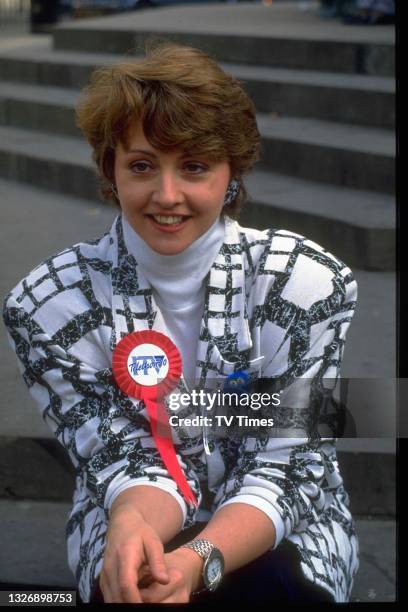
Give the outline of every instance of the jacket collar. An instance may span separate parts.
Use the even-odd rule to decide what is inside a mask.
[[[197,359],[202,359],[204,348],[208,359],[208,347],[215,347],[214,354],[218,354],[218,359],[232,361],[235,355],[252,348],[252,341],[249,327],[245,289],[245,264],[244,251],[240,239],[239,224],[226,216],[225,240],[214,261],[206,278],[205,304],[200,327],[200,338]],[[108,258],[111,262],[113,332],[111,340],[111,350],[125,336],[133,332],[149,329],[168,334],[163,316],[154,298],[152,289],[133,255],[128,251],[124,240],[120,214],[115,219],[109,233],[109,249]]]

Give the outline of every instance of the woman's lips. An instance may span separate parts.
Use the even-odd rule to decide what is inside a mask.
[[[156,221],[152,215],[147,215],[150,220],[155,228],[163,232],[168,233],[174,233],[178,231],[183,228],[186,224],[190,217],[184,217],[182,223],[172,224],[161,224]],[[178,216],[176,215],[170,215],[173,216]]]

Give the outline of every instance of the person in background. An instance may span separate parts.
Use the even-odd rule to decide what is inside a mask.
[[[343,21],[345,24],[366,25],[387,25],[395,23],[395,0],[356,0],[356,11],[348,11],[343,17]]]

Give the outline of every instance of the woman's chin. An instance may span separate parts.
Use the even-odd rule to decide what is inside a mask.
[[[177,255],[181,253],[187,249],[187,246],[179,248],[171,249],[162,248],[154,249],[152,249],[156,252],[161,255],[165,255],[169,256],[173,255]]]
[[[172,241],[167,239],[153,240],[149,239],[151,240],[147,240],[147,244],[149,245],[152,250],[161,255],[176,255],[184,251],[191,243],[185,240],[176,240]]]

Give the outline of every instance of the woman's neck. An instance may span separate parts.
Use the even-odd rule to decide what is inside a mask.
[[[161,255],[154,250],[136,233],[122,213],[122,223],[125,242],[128,250],[135,258],[153,289],[158,306],[173,310],[182,310],[202,300],[204,296],[204,280],[210,268],[224,241],[225,226],[222,217],[218,218],[208,230],[183,251],[175,255]]]

